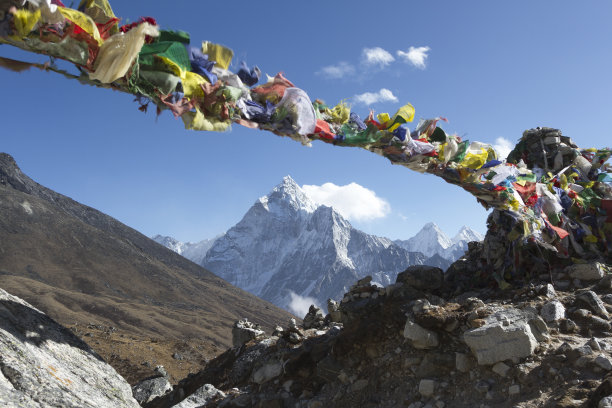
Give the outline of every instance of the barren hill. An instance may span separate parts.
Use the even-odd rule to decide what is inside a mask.
[[[203,359],[231,345],[231,324],[243,316],[268,328],[291,318],[288,313],[232,285],[109,216],[37,184],[20,171],[13,158],[7,154],[0,154],[0,287],[28,301],[55,319],[79,332],[96,349],[96,336],[117,338],[116,346],[99,343],[97,351],[109,360],[126,361],[140,366],[142,357],[130,349],[141,343],[153,342],[157,345],[166,343],[198,351],[184,354]],[[157,360],[149,364],[164,363],[167,367],[180,358],[167,356],[171,361]],[[191,361],[181,361],[183,371],[189,371]],[[131,380],[129,373],[121,372]]]

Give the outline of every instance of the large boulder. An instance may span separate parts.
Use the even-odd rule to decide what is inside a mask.
[[[150,378],[144,380],[132,387],[134,397],[141,405],[149,402],[158,397],[163,395],[172,390],[172,386],[166,376],[159,376],[158,377]]]
[[[54,407],[95,408],[100,407],[117,408],[122,407],[136,408],[140,406],[133,397],[130,385],[109,365],[85,343],[74,335],[70,331],[24,301],[0,289],[0,407],[16,407],[43,408]]]
[[[483,326],[469,330],[464,333],[464,340],[470,348],[477,359],[479,365],[492,365],[501,361],[527,357],[533,354],[539,342],[546,338],[547,330],[546,325],[538,315],[530,311],[525,311],[514,308],[500,308],[489,311],[492,313],[483,319]]]

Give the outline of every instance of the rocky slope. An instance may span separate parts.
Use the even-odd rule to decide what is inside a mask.
[[[194,347],[204,347],[199,353],[184,354],[194,356],[191,367],[199,366],[202,360],[231,345],[231,323],[238,318],[246,317],[268,327],[288,318],[289,314],[234,286],[105,214],[37,184],[21,172],[14,160],[8,154],[0,154],[0,287],[26,300],[58,321],[83,334],[91,333],[126,341],[106,348],[104,340],[85,337],[107,360],[128,361],[125,367],[139,367],[148,360],[149,349],[162,343],[187,344]],[[159,358],[170,367],[173,351],[168,350],[168,354]],[[189,372],[182,369],[173,373],[179,378]],[[136,344],[146,344],[140,352]],[[104,327],[101,331],[89,327]]]
[[[296,299],[311,298],[318,304],[325,304],[328,298],[340,298],[350,283],[361,276],[371,274],[378,283],[387,284],[393,281],[396,275],[408,265],[423,264],[426,259],[422,254],[409,252],[399,247],[388,239],[369,235],[352,227],[350,223],[332,208],[315,204],[290,177],[285,177],[282,183],[275,187],[270,194],[257,200],[245,215],[242,220],[216,241],[207,254],[202,265],[233,284],[281,307],[298,312]]]
[[[397,276],[397,282],[384,288],[371,285],[370,279],[362,279],[354,285],[339,304],[330,304],[327,317],[313,307],[305,318],[303,328],[291,323],[285,328],[277,328],[272,336],[261,335],[233,348],[209,363],[205,369],[178,384],[172,391],[143,405],[148,408],[172,407],[187,397],[198,399],[198,407],[404,407],[417,408],[470,407],[609,407],[612,400],[612,337],[610,319],[612,308],[612,278],[610,266],[592,263],[574,265],[553,274],[554,285],[545,282],[517,289],[462,292],[445,280],[441,270],[427,267],[412,267]],[[252,330],[243,321],[234,330]]]
[[[22,300],[0,289],[0,406],[7,408],[20,407],[39,408],[88,408],[106,407],[111,408],[135,408],[139,407],[127,382],[91,348],[65,328],[61,326],[41,312]]]

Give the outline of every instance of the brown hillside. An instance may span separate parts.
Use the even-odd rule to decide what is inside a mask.
[[[268,329],[277,323],[284,323],[291,317],[288,313],[228,283],[204,269],[95,209],[85,206],[35,183],[21,172],[10,155],[0,153],[0,287],[28,301],[61,323],[85,332],[92,326],[91,337],[109,330],[118,337],[138,339],[145,342],[198,343],[203,356],[213,354],[231,345],[231,324],[239,318],[246,317]],[[144,356],[131,356],[126,351],[126,357],[141,365]],[[108,360],[113,352],[106,351],[97,349]],[[84,338],[92,347],[96,348],[95,340]]]

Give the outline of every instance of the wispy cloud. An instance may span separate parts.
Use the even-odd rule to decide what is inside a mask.
[[[499,159],[505,159],[512,150],[514,147],[513,143],[509,140],[503,137],[498,137],[493,145],[494,148],[498,154]]]
[[[398,57],[404,60],[404,62],[409,63],[416,67],[420,69],[426,69],[426,61],[428,57],[428,52],[430,51],[430,47],[426,46],[422,47],[413,47],[411,46],[407,52],[399,50],[396,53]]]
[[[302,318],[307,314],[311,305],[316,305],[314,306],[320,307],[317,302],[315,298],[299,295],[290,290],[290,302],[288,306],[290,311],[296,316]]]
[[[331,79],[338,79],[348,75],[353,75],[355,72],[355,67],[347,62],[339,62],[338,64],[326,66],[317,72],[317,74],[324,76]]]
[[[363,62],[368,65],[374,65],[382,68],[388,65],[396,59],[387,51],[382,48],[378,47],[373,48],[364,48],[362,52]]]
[[[333,207],[344,217],[349,220],[366,221],[384,217],[388,215],[390,211],[390,206],[388,202],[377,196],[375,192],[353,182],[347,185],[341,186],[330,183],[326,183],[320,186],[316,185],[305,185],[301,187],[304,191],[311,199],[317,203]]]
[[[397,102],[398,100],[389,89],[383,88],[376,92],[368,92],[354,96],[355,103],[360,103],[366,105],[371,105],[375,103],[384,102]]]

